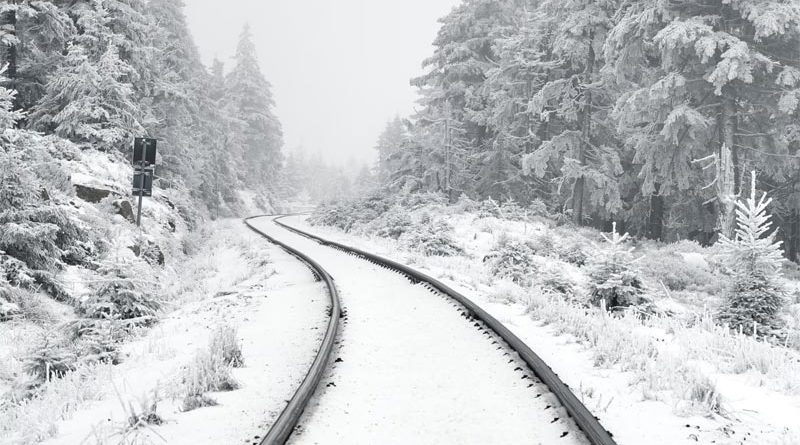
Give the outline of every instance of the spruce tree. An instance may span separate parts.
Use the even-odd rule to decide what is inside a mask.
[[[281,125],[274,113],[275,104],[271,92],[271,86],[261,73],[249,26],[245,25],[240,37],[236,52],[234,66],[226,78],[226,99],[235,118],[239,121],[235,131],[242,150],[241,157],[243,164],[238,167],[245,173],[244,179],[249,186],[275,188],[277,185],[278,173],[283,163],[281,151],[283,142]]]
[[[789,0],[729,0],[666,2],[655,0],[628,0],[620,5],[618,22],[609,34],[605,49],[608,68],[624,92],[617,105],[615,114],[627,145],[635,151],[635,164],[641,166],[639,174],[641,193],[645,199],[653,195],[666,196],[680,193],[682,202],[688,195],[697,194],[692,214],[697,215],[705,200],[715,200],[718,231],[731,238],[734,204],[725,191],[741,192],[741,180],[744,164],[756,164],[776,180],[797,169],[785,159],[798,148],[797,93],[800,82],[796,49],[800,43],[800,9]],[[704,171],[691,161],[709,157],[719,165],[731,165],[731,172],[720,175],[711,167]],[[698,184],[729,179],[733,184],[698,191]]]
[[[722,235],[719,242],[727,268],[731,271],[733,282],[718,318],[735,330],[754,335],[772,335],[782,326],[778,314],[785,303],[785,292],[780,282],[783,258],[782,241],[775,241],[775,236],[767,209],[772,201],[764,193],[759,199],[756,189],[756,173],[752,173],[750,197],[736,203],[737,227],[733,239]]]
[[[608,218],[621,209],[622,205],[618,180],[623,171],[615,135],[608,119],[609,100],[614,97],[600,71],[604,63],[602,49],[606,36],[613,25],[618,2],[613,0],[590,2],[579,0],[554,0],[541,2],[536,24],[541,30],[547,30],[548,54],[544,61],[549,62],[547,80],[535,94],[530,106],[549,127],[544,142],[524,159],[525,168],[541,179],[554,171],[560,190],[567,193],[565,204],[571,209],[575,223],[584,223],[588,212]]]

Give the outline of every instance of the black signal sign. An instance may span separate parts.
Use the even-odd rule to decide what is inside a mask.
[[[142,164],[146,166],[151,165],[155,165],[156,161],[156,154],[157,140],[150,138],[135,138],[134,144],[133,161],[133,165],[140,165]]]
[[[133,194],[137,196],[142,195],[140,196],[150,197],[152,196],[153,176],[153,170],[149,169],[141,170],[137,169],[134,173],[133,180]]]

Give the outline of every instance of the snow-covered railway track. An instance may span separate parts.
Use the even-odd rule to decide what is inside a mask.
[[[315,261],[300,251],[274,238],[253,226],[251,222],[253,218],[249,218],[244,221],[249,228],[282,248],[308,266],[318,279],[325,282],[330,300],[330,318],[318,353],[307,374],[296,391],[270,429],[260,442],[261,445],[282,445],[288,440],[320,381],[330,359],[341,316],[341,306],[337,290],[330,275]]]
[[[501,323],[464,296],[437,280],[399,263],[301,231],[276,218],[250,220],[249,225],[270,239],[309,258],[313,257],[335,277],[350,314],[350,325],[343,328],[337,359],[325,379],[329,381],[312,400],[296,433],[290,440],[297,443],[416,443],[516,443],[613,445],[612,437],[572,392],[534,352]],[[430,298],[431,292],[443,298]]]

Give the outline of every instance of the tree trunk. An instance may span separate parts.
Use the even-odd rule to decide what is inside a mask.
[[[583,81],[584,105],[581,122],[581,134],[582,140],[579,146],[578,160],[581,166],[586,165],[587,158],[586,154],[591,134],[592,104],[592,92],[586,88],[586,85],[591,84],[592,80],[596,56],[591,42],[594,36],[590,35],[587,64]],[[581,224],[584,219],[585,182],[585,176],[580,176],[575,183],[573,193],[573,214],[574,220],[577,224]]]
[[[655,184],[655,190],[650,198],[650,209],[648,221],[648,231],[647,236],[651,239],[661,241],[663,238],[663,230],[664,208],[665,205],[664,198],[660,193],[660,184]]]
[[[17,69],[18,63],[18,50],[17,45],[11,44],[6,47],[4,61],[7,66],[6,72],[4,74],[9,80],[5,86],[10,89],[16,90],[18,77],[18,73]],[[16,12],[12,10],[6,13],[4,17],[2,17],[2,25],[13,34],[16,35],[17,20]],[[13,100],[12,109],[16,110],[20,108],[20,97],[18,93]]]
[[[721,234],[729,238],[733,236],[735,224],[735,207],[738,179],[736,165],[738,161],[738,153],[735,149],[736,114],[735,99],[728,89],[724,94],[720,117],[722,145],[718,154],[717,190],[718,206],[718,229]]]

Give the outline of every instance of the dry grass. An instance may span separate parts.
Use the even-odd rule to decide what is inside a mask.
[[[191,363],[184,368],[182,377],[183,399],[183,410],[187,411],[217,404],[214,400],[205,394],[209,392],[238,390],[239,385],[233,377],[231,371],[235,364],[243,365],[243,360],[236,336],[236,330],[230,327],[222,326],[214,331],[207,350],[198,351]]]
[[[100,388],[112,369],[110,365],[86,365],[78,368],[59,379],[54,379],[41,386],[33,398],[6,402],[0,406],[0,435],[6,444],[21,445],[33,444],[54,436],[57,431],[56,427],[57,423],[73,414],[83,402],[100,400],[104,395]]]

